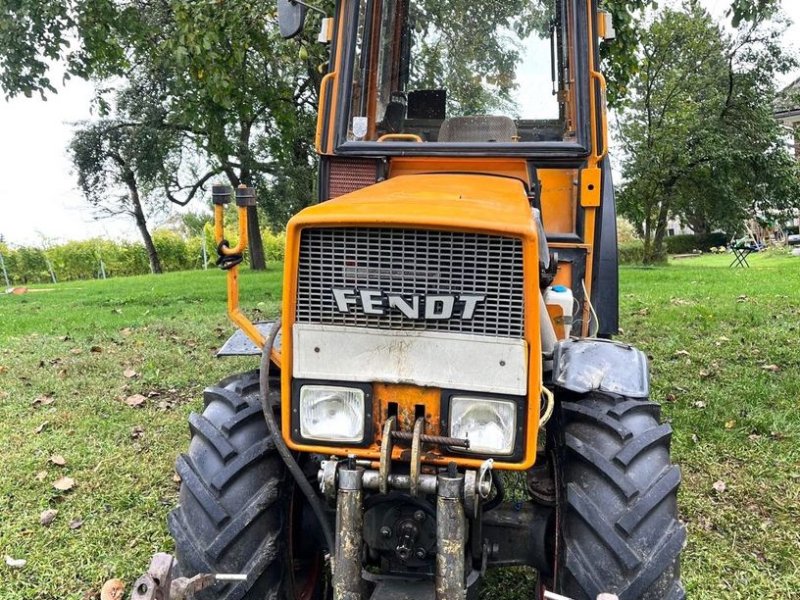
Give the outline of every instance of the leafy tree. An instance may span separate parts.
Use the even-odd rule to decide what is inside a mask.
[[[106,119],[95,123],[83,123],[75,133],[69,147],[70,154],[78,176],[79,185],[88,202],[93,206],[98,217],[127,215],[135,221],[146,250],[152,273],[161,273],[163,267],[148,227],[148,220],[164,208],[156,192],[161,173],[162,158],[166,149],[173,141],[163,131],[111,119]]]
[[[773,84],[776,72],[786,71],[794,62],[783,55],[779,45],[781,28],[766,21],[743,25],[732,37],[724,33],[695,2],[690,2],[681,10],[667,9],[659,13],[642,36],[640,51],[641,71],[632,79],[629,105],[620,118],[619,130],[626,156],[623,172],[626,181],[619,194],[620,211],[639,227],[645,245],[644,258],[647,263],[662,254],[668,218],[678,215],[701,234],[719,226],[735,231],[747,217],[800,205],[800,182],[797,168],[782,144],[782,132],[772,116]]]

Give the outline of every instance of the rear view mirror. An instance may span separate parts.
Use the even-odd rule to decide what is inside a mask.
[[[281,36],[286,39],[292,38],[299,34],[303,29],[307,11],[307,7],[299,2],[292,0],[277,0],[279,29]]]

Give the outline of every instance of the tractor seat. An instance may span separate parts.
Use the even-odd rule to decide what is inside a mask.
[[[513,142],[517,134],[517,129],[513,120],[506,116],[462,116],[446,119],[441,125],[438,137],[438,142],[493,142],[508,143]]]

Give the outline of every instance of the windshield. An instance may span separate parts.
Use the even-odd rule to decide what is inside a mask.
[[[567,3],[562,0],[363,0],[360,6],[347,141],[451,143],[500,143],[576,141],[571,67],[573,63],[566,34],[571,16]]]

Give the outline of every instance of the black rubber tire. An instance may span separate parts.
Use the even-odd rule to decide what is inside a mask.
[[[192,437],[188,452],[177,459],[176,470],[181,479],[180,505],[169,514],[168,525],[175,542],[179,570],[182,575],[191,576],[200,572],[249,573],[248,581],[234,584],[219,584],[198,594],[197,598],[209,600],[258,600],[293,597],[288,545],[288,524],[294,487],[268,432],[258,394],[258,371],[230,377],[204,391],[205,410],[202,415],[193,412],[188,419]]]
[[[622,600],[677,600],[686,597],[680,581],[680,554],[686,539],[685,529],[678,519],[677,492],[681,477],[679,468],[670,462],[671,426],[659,423],[660,409],[656,403],[599,393],[592,393],[560,403],[562,443],[558,470],[561,490],[560,545],[556,576],[556,591],[577,600],[594,600],[602,592],[614,593]]]

